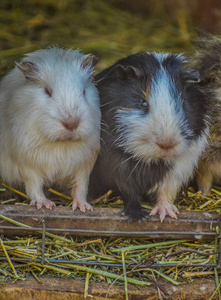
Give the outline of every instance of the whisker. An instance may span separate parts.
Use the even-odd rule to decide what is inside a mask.
[[[110,135],[112,134],[108,131],[102,128],[101,127],[101,131],[109,135]]]
[[[103,107],[111,103],[113,103],[118,101],[120,100],[113,100],[115,101],[110,101],[106,103],[100,105],[100,107]]]
[[[106,77],[107,79],[107,77],[114,69],[114,67],[110,69],[109,72],[106,73],[103,77],[98,80],[95,79],[95,84],[96,84],[105,79]]]
[[[101,127],[102,129],[102,126],[108,128],[109,127],[107,123],[101,120],[101,125],[102,125]]]
[[[107,112],[110,112],[117,109],[117,107],[114,107],[112,108]]]
[[[142,161],[139,171],[138,176],[140,176],[140,174],[143,168],[147,168],[147,165],[145,161],[141,159],[140,160]]]
[[[128,182],[134,171],[139,164],[141,160],[140,158],[130,173],[126,181],[126,184]]]
[[[116,145],[118,147],[122,147],[122,145],[125,149],[125,140],[126,140],[124,135],[122,134],[121,134],[113,141],[112,146]]]
[[[133,158],[132,156],[131,156],[127,158],[121,162],[117,165],[115,167],[112,172],[112,173],[117,170],[120,166],[129,160]]]
[[[100,141],[101,143],[105,143],[104,139],[101,137],[100,136]]]

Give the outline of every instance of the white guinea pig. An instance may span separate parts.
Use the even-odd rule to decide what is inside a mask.
[[[44,206],[50,209],[56,205],[44,195],[43,186],[55,183],[72,189],[73,203],[72,209],[75,210],[78,206],[83,213],[86,209],[93,210],[86,200],[89,175],[97,157],[100,145],[100,113],[98,92],[93,82],[92,75],[94,71],[94,66],[97,60],[91,55],[84,55],[78,50],[54,48],[44,49],[27,54],[23,60],[7,75],[3,78],[0,84],[0,174],[3,181],[12,184],[25,184],[26,191],[31,200],[31,205],[36,205],[38,209]]]

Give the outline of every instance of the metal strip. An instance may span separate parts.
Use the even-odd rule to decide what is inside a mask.
[[[59,228],[49,228],[48,227],[47,232],[55,232],[53,231],[60,232],[64,232],[81,233],[102,234],[106,234],[135,235],[152,235],[156,234],[161,235],[167,235],[171,234],[178,235],[208,235],[215,236],[218,234],[215,232],[204,232],[198,231],[194,232],[190,231],[107,231],[97,230],[77,229],[73,229],[65,228],[67,229]],[[10,226],[0,226],[0,230],[2,229],[11,230],[40,231],[42,231],[42,228],[38,227],[33,227],[29,228]]]
[[[187,263],[160,263],[155,263],[151,265],[147,265],[145,264],[139,265],[139,268],[144,268],[163,267],[195,267],[199,266],[204,267],[215,267],[218,265],[215,263],[204,263],[206,264],[201,263],[199,264],[195,263],[191,264]],[[102,266],[119,267],[123,267],[123,265],[122,264],[114,263],[108,263],[89,261],[82,261],[66,260],[62,260],[46,259],[45,262],[54,263],[72,264],[87,265],[97,265]],[[37,262],[41,262],[41,259],[36,259],[16,258],[11,258],[12,261],[25,262],[33,262],[33,263]],[[136,264],[131,264],[126,266],[128,267],[126,268],[131,268],[131,269],[137,266]],[[0,257],[0,261],[5,261],[8,259],[5,257]]]

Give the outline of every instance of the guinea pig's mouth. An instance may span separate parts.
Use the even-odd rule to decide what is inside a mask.
[[[160,151],[158,155],[158,158],[166,159],[169,158],[174,157],[174,152],[169,150],[163,150],[165,151]]]
[[[59,141],[77,141],[81,140],[81,136],[80,135],[77,131],[73,131],[69,132],[70,131],[65,131],[64,133],[63,131],[61,135],[60,133],[60,136],[56,139]]]
[[[170,157],[176,155],[177,153],[176,149],[157,149],[157,156],[161,157],[159,158]]]
[[[160,159],[167,160],[172,160],[176,157],[180,155],[180,148],[178,145],[172,148],[167,149],[163,149],[158,146],[156,144],[152,146],[151,149],[149,147],[145,153],[144,149],[143,148],[142,154],[143,158],[148,160],[149,161],[151,159],[156,160]]]
[[[168,160],[173,159],[177,157],[181,154],[181,150],[179,146],[178,145],[174,147],[169,149],[165,149],[157,148],[155,154],[157,158],[162,158],[160,159]]]
[[[173,161],[174,159],[180,155],[180,153],[179,148],[173,149],[168,149],[166,150],[160,149],[157,147],[152,147],[151,151],[149,148],[144,147],[141,149],[142,148],[138,149],[141,151],[137,151],[137,148],[135,152],[134,152],[130,150],[128,153],[134,153],[134,156],[138,157],[143,160],[144,160],[149,163],[149,162],[153,160],[156,161],[163,160],[169,162]]]

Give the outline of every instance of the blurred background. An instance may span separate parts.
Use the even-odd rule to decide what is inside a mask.
[[[100,59],[97,68],[98,72],[123,57],[136,52],[145,51],[190,52],[192,48],[191,41],[195,34],[197,28],[216,34],[221,33],[221,0],[110,0],[12,0],[0,0],[0,78],[14,66],[14,60],[18,61],[24,54],[40,48],[56,45],[67,48],[81,49],[86,53],[93,53]]]

